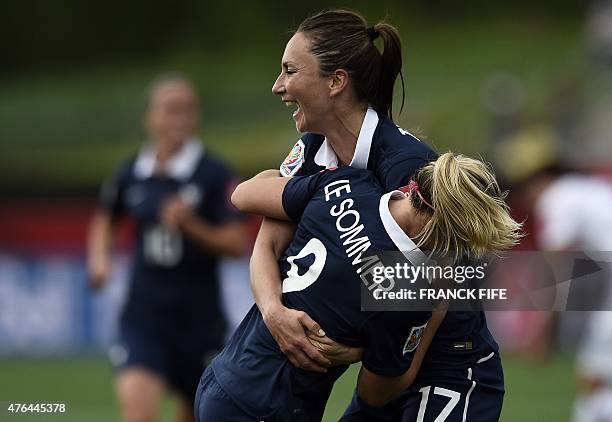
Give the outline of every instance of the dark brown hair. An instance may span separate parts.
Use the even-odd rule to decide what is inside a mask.
[[[303,32],[311,43],[311,52],[320,60],[320,68],[323,75],[328,75],[339,69],[345,69],[352,79],[354,88],[358,99],[367,101],[378,112],[392,119],[392,107],[394,83],[399,73],[402,84],[402,111],[404,103],[404,85],[401,70],[402,65],[401,44],[398,31],[392,25],[381,22],[368,29],[365,19],[356,12],[338,9],[318,13],[304,20],[299,26],[296,32]],[[379,36],[383,41],[383,52],[379,51],[373,41]]]

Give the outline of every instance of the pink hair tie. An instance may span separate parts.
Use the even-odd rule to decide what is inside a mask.
[[[432,211],[435,211],[434,207],[428,202],[426,201],[421,193],[417,182],[413,180],[411,180],[407,186],[400,187],[399,190],[404,193],[410,196],[413,192],[416,192],[422,202],[426,204],[428,207],[432,209]]]

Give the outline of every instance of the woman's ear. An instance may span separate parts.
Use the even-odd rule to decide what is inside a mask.
[[[347,86],[349,82],[349,74],[343,69],[337,69],[334,73],[330,75],[329,84],[330,93],[330,97],[338,96]]]

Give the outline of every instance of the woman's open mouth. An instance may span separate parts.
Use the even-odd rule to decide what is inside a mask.
[[[298,102],[296,101],[285,101],[285,105],[288,107],[296,107],[296,108],[292,114],[295,119],[296,115],[300,112],[300,106]]]

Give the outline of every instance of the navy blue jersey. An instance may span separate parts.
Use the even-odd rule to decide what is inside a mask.
[[[389,119],[369,108],[362,125],[353,158],[350,165],[359,168],[366,168],[374,172],[379,182],[389,191],[407,184],[417,170],[437,158],[437,154],[425,144],[406,131],[398,127]],[[449,368],[467,368],[491,351],[497,351],[498,347],[487,327],[484,312],[449,312],[440,327],[427,353],[418,376],[421,380],[443,376]],[[337,166],[339,160],[324,136],[306,133],[295,145],[280,167],[281,174],[286,176],[312,174],[322,169]],[[399,248],[405,251],[411,249]]]
[[[388,118],[378,114],[372,109],[368,109],[360,131],[354,156],[350,166],[358,168],[366,168],[373,172],[385,191],[390,191],[407,184],[417,170],[437,158],[437,154],[425,144],[409,133],[396,125]],[[467,363],[478,358],[481,351],[487,353],[491,350],[497,350],[497,346],[487,327],[484,312],[449,312],[439,329],[435,339],[423,365],[424,371],[434,371],[438,368],[453,366],[462,362]],[[324,136],[307,132],[295,145],[280,167],[281,175],[304,175],[315,174],[323,168],[338,166],[337,158]],[[447,352],[452,352],[453,359],[448,360]]]
[[[472,363],[469,367],[458,367],[446,370],[445,374],[435,377],[418,377],[408,390],[384,408],[369,406],[355,392],[348,408],[339,421],[345,422],[412,422],[416,421],[431,422],[443,420],[447,422],[489,422],[498,421],[502,410],[504,392],[504,382],[500,356],[496,353],[492,352]]]
[[[374,373],[385,376],[397,376],[408,370],[417,341],[413,347],[406,348],[407,340],[429,321],[430,312],[361,312],[361,283],[360,271],[373,263],[364,255],[369,251],[398,250],[397,237],[407,235],[389,231],[382,221],[392,218],[387,205],[390,195],[385,195],[371,172],[346,167],[332,171],[325,171],[309,177],[296,177],[289,181],[283,193],[283,207],[292,220],[299,223],[294,238],[280,259],[283,301],[287,307],[305,311],[320,324],[330,338],[345,344],[364,347],[363,365]],[[321,415],[309,414],[312,419],[320,418],[333,383],[346,370],[345,366],[332,368],[325,374],[305,371],[295,368],[281,351],[265,325],[257,307],[253,306],[222,353],[214,360],[212,366],[216,377],[223,390],[246,412],[257,418],[266,419],[273,416],[283,418],[315,408],[320,409]]]
[[[438,377],[445,374],[449,370],[460,368],[464,369],[470,367],[477,361],[493,352],[498,352],[498,346],[487,326],[485,314],[481,311],[449,311],[446,317],[440,326],[428,350],[419,372],[418,378]]]
[[[169,161],[164,175],[157,175],[154,170],[155,162],[153,149],[145,149],[137,156],[125,162],[103,188],[101,198],[102,206],[114,217],[128,214],[136,223],[136,244],[131,277],[132,281],[128,309],[138,315],[139,309],[154,308],[152,315],[160,314],[161,310],[170,311],[172,315],[183,315],[185,319],[193,318],[186,309],[200,309],[211,323],[222,317],[218,303],[217,256],[207,252],[177,229],[161,224],[159,215],[165,201],[177,194],[194,208],[196,215],[211,224],[220,224],[240,216],[229,202],[228,195],[235,183],[235,177],[229,168],[208,153],[204,153],[198,141],[193,140],[188,143]]]
[[[371,107],[366,114],[359,135],[354,155],[350,166],[363,169],[367,169],[373,172],[386,191],[390,191],[407,184],[418,169],[437,158],[437,154],[426,144],[408,132],[394,124],[391,120],[384,116],[377,114]],[[331,146],[324,136],[310,133],[306,133],[295,145],[280,167],[282,176],[305,175],[311,175],[323,169],[338,166],[338,159]]]

